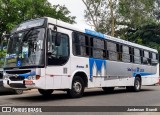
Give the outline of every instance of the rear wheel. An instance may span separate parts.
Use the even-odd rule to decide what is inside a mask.
[[[50,89],[45,90],[43,89],[38,89],[39,93],[43,95],[44,96],[50,96],[52,94],[54,90]]]
[[[138,92],[141,90],[141,81],[139,77],[136,77],[134,82],[134,86],[128,86],[126,87],[127,91],[131,91]]]
[[[110,93],[114,91],[114,87],[102,87],[102,88],[106,93]]]
[[[136,77],[135,80],[133,88],[135,92],[136,92],[140,91],[141,87],[141,81],[139,77]]]
[[[84,82],[82,78],[77,76],[73,78],[72,84],[72,88],[67,91],[67,93],[70,97],[75,98],[81,97],[83,95],[84,91]]]

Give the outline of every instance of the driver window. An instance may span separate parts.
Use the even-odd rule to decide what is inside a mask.
[[[61,38],[60,46],[56,46],[55,43],[56,36],[56,32],[52,31],[52,33],[50,37],[49,35],[48,46],[48,65],[62,65],[66,63],[68,59],[69,55],[69,39],[67,35],[66,34],[62,34],[60,40]]]

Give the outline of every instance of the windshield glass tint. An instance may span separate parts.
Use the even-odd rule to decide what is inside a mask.
[[[34,29],[30,28],[32,29],[26,31],[17,33],[13,33],[11,37],[8,45],[8,49],[6,57],[5,66],[6,67],[16,67],[33,66],[44,65],[44,37],[45,29],[41,28],[42,29]]]
[[[31,28],[41,26],[44,24],[45,19],[35,19],[37,20],[32,20],[19,24],[16,28],[12,30],[12,33],[17,31],[21,31],[22,30]]]
[[[0,68],[3,68],[5,56],[6,56],[7,46],[7,41],[8,40],[5,39],[1,40],[0,47]]]

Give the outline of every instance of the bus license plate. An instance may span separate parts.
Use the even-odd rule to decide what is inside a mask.
[[[29,80],[25,80],[25,85],[32,85],[33,83],[33,81]]]

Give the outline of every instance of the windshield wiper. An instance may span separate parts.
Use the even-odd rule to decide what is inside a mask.
[[[32,28],[28,30],[29,31],[24,34],[23,38],[22,38],[22,42],[27,41],[27,38],[29,38],[31,36],[31,33],[33,32],[32,30],[34,30],[34,28]],[[32,32],[31,31],[32,31]]]

